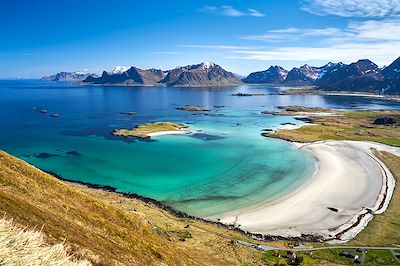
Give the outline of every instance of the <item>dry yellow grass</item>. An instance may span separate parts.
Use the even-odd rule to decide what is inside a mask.
[[[19,225],[39,228],[43,226],[43,231],[49,242],[58,243],[65,240],[70,254],[87,259],[95,264],[104,265],[256,265],[262,264],[262,253],[258,251],[232,243],[231,239],[245,237],[221,227],[197,221],[188,221],[177,218],[164,211],[134,199],[128,199],[116,194],[90,189],[80,185],[72,185],[61,181],[12,156],[0,151],[0,209],[9,217],[13,217]]]
[[[29,230],[21,228],[14,224],[11,219],[2,218],[0,221],[0,265],[51,265],[58,266],[56,265],[75,266],[87,266],[92,265],[89,261],[83,260],[77,260],[67,253],[66,247],[61,243],[50,245],[45,241],[45,237],[41,231]]]

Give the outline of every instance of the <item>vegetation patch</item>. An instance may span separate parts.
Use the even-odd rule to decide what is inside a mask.
[[[120,129],[114,130],[112,134],[116,136],[129,137],[135,137],[145,139],[149,138],[151,133],[163,132],[168,131],[179,131],[184,129],[188,127],[187,126],[176,123],[170,122],[156,122],[152,123],[148,123],[137,126],[135,128],[131,129]]]
[[[290,141],[301,142],[312,142],[324,140],[346,140],[373,141],[394,146],[400,146],[400,125],[396,123],[378,123],[375,121],[393,121],[384,118],[392,117],[396,121],[400,121],[400,112],[396,111],[370,111],[342,112],[334,110],[319,108],[311,108],[295,106],[279,107],[284,111],[278,112],[263,112],[266,114],[297,116],[301,119],[306,116],[308,122],[313,124],[290,130],[279,130],[275,132],[263,132],[262,136],[279,138]],[[306,114],[312,113],[311,116]],[[328,113],[333,115],[326,115]]]

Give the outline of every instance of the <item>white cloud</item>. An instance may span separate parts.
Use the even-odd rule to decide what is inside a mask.
[[[346,63],[353,62],[359,59],[368,58],[383,66],[389,64],[395,59],[400,56],[400,20],[392,19],[380,20],[350,21],[346,27],[342,29],[333,27],[325,28],[287,28],[271,30],[265,34],[240,37],[242,39],[257,41],[265,45],[259,46],[209,45],[192,45],[180,46],[191,48],[220,50],[225,58],[230,59],[262,60],[273,61],[342,61]]]
[[[256,9],[250,8],[246,10],[240,10],[233,7],[233,6],[224,5],[219,7],[215,6],[203,6],[203,7],[199,9],[199,11],[207,13],[212,13],[226,16],[235,17],[249,16],[256,17],[264,17],[265,15]]]
[[[301,9],[305,11],[313,14],[322,16],[331,15],[339,16],[344,17],[380,17],[378,18],[400,16],[400,0],[301,0]]]
[[[266,50],[257,50],[253,51],[243,50],[235,50],[225,56],[225,58],[232,59],[261,60],[264,61],[335,61],[341,61],[347,63],[354,62],[360,59],[367,58],[382,66],[390,63],[400,55],[396,51],[399,47],[399,43],[385,43],[383,44],[349,44],[335,45],[324,47],[307,47],[301,46],[291,47],[273,48]]]

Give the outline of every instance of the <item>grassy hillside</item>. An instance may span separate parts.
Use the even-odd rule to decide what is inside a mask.
[[[109,193],[63,182],[4,152],[0,151],[0,209],[6,216],[14,219],[19,225],[31,228],[41,228],[49,243],[58,243],[65,240],[69,254],[75,257],[89,260],[95,264],[102,265],[119,264],[132,265],[261,265],[262,254],[258,251],[232,243],[231,239],[244,238],[237,233],[228,230],[224,228],[197,221],[187,221],[172,216],[166,212],[137,200],[124,198],[114,193]]]

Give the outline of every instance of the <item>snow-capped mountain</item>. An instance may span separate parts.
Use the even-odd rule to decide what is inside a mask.
[[[364,59],[348,65],[344,64],[338,65],[337,67],[329,69],[320,79],[316,81],[316,85],[325,90],[356,91],[362,90],[363,91],[376,91],[380,83],[383,79],[382,72],[380,68],[374,63],[367,59]]]
[[[285,80],[288,74],[288,71],[283,68],[279,66],[272,66],[268,69],[263,71],[255,72],[251,73],[250,75],[243,79],[242,80],[243,82],[248,83],[261,83],[276,84],[280,83]]]
[[[109,73],[112,74],[121,74],[127,71],[128,69],[129,71],[129,67],[121,66],[117,66]]]
[[[234,74],[225,70],[217,64],[210,62],[206,61],[200,64],[190,65],[181,67],[177,67],[174,69],[170,70],[164,79],[159,82],[165,84],[168,86],[195,87],[208,86],[226,86],[240,84],[241,82]]]

